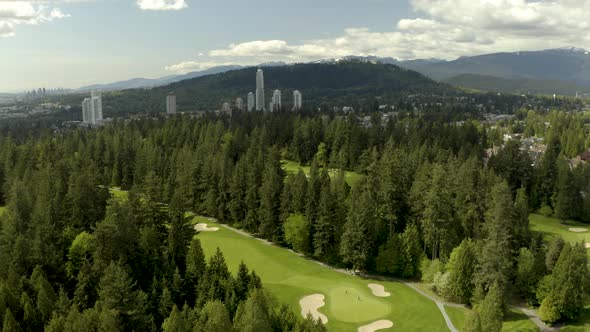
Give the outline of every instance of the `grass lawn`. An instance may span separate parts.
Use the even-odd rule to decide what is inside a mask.
[[[569,231],[569,228],[585,228],[590,230],[590,225],[572,221],[568,221],[567,225],[561,223],[560,219],[548,217],[538,214],[531,214],[529,217],[531,230],[544,233],[547,238],[553,237],[559,235],[565,240],[573,244],[581,241],[590,243],[590,231],[578,233]],[[590,257],[590,249],[587,249],[588,256]]]
[[[301,166],[298,162],[287,160],[283,160],[283,169],[288,173],[297,173],[301,168],[307,176],[310,171],[310,166]],[[346,171],[345,176],[346,181],[351,187],[359,181],[362,176],[361,174],[354,172]],[[336,175],[338,171],[336,170],[330,170],[329,173],[331,177]]]
[[[538,332],[539,328],[522,312],[516,309],[510,309],[506,314],[504,320],[502,331],[505,332],[510,332],[514,331],[523,332]]]
[[[520,311],[516,309],[510,309],[505,315],[502,330],[504,332],[538,332],[539,328],[525,315]],[[449,316],[456,328],[460,331],[462,330],[466,322],[467,314],[470,309],[445,306],[445,308]]]
[[[6,209],[6,207],[4,206],[0,206],[0,216],[3,215]]]
[[[445,309],[449,317],[453,323],[456,328],[460,331],[462,331],[463,327],[464,327],[469,309],[463,308],[458,308],[447,306],[445,306]]]
[[[110,186],[109,191],[113,197],[119,200],[124,199],[126,199],[128,196],[128,191],[121,190],[119,187],[111,187]]]
[[[305,296],[320,293],[324,295],[326,304],[318,310],[329,318],[327,326],[330,331],[352,331],[363,325],[382,319],[392,320],[394,327],[388,330],[408,331],[448,331],[442,315],[434,303],[403,284],[394,282],[374,282],[384,285],[386,291],[391,293],[390,297],[380,298],[373,295],[367,285],[372,281],[334,271],[279,247],[269,245],[258,240],[236,233],[202,217],[197,217],[195,222],[206,222],[211,227],[221,227],[218,232],[203,232],[198,235],[207,257],[211,256],[218,247],[222,250],[229,268],[235,273],[242,260],[261,277],[263,284],[280,302],[289,304],[296,313],[300,313],[299,300]]]

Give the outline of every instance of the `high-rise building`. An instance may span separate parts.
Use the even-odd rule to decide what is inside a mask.
[[[86,123],[90,123],[90,111],[91,105],[90,107],[91,101],[90,103],[90,98],[85,98],[82,103],[82,108],[83,122]]]
[[[293,93],[293,110],[298,110],[302,108],[302,95],[300,91],[296,90]]]
[[[242,98],[238,97],[235,102],[236,109],[239,110],[244,110],[244,102]]]
[[[91,99],[93,100],[93,104],[95,115],[96,120],[100,121],[103,119],[102,104],[102,99],[101,94],[99,91],[93,90],[91,92]]]
[[[166,98],[166,113],[169,114],[175,114],[176,112],[176,96],[174,93],[170,93]]]
[[[247,109],[248,111],[252,111],[254,109],[255,105],[255,100],[254,93],[250,92],[248,95],[247,100]]]
[[[282,103],[281,91],[277,89],[278,90],[274,90],[272,98],[271,106],[272,105],[270,110],[272,111],[276,111],[281,109]]]
[[[264,83],[264,75],[262,69],[258,69],[256,76],[256,109],[257,111],[261,111],[265,110],[265,104]]]
[[[231,110],[231,106],[229,102],[224,102],[222,105],[221,111],[224,112],[230,112]]]
[[[102,101],[100,93],[93,90],[90,98],[85,98],[82,103],[83,123],[97,124],[103,120],[102,105]]]

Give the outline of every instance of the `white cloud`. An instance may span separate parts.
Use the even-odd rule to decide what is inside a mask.
[[[586,16],[590,11],[590,0],[409,0],[418,18],[404,18],[395,23],[391,31],[374,31],[367,28],[356,28],[346,29],[340,36],[292,43],[282,40],[258,40],[232,44],[225,48],[209,51],[203,61],[208,62],[231,62],[239,64],[250,64],[278,60],[293,62],[340,57],[348,55],[366,55],[391,56],[400,59],[429,58],[433,57],[451,59],[461,56],[503,51],[535,50],[572,45],[590,49],[590,22]]]
[[[5,0],[0,0],[0,37],[10,37],[15,35],[16,26],[21,24],[36,25],[46,22],[50,22],[54,20],[69,17],[69,15],[64,13],[58,8],[50,8],[45,4],[37,4],[41,1],[27,1]],[[58,2],[69,1],[67,0],[63,0],[61,1],[43,1],[47,3],[52,2]]]
[[[14,35],[14,27],[11,23],[7,22],[0,21],[0,37],[9,37]]]
[[[185,0],[137,0],[137,5],[143,10],[179,10],[183,9],[187,7]]]
[[[183,74],[195,71],[202,71],[213,67],[233,64],[234,63],[214,62],[205,62],[189,61],[185,61],[174,65],[165,67],[165,70],[173,72],[180,74]]]

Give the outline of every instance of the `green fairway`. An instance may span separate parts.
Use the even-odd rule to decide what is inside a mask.
[[[296,173],[301,169],[307,176],[310,171],[310,166],[301,166],[298,162],[287,160],[283,160],[283,169],[288,173],[292,174]],[[362,176],[361,174],[355,172],[345,171],[345,180],[351,187],[359,181]],[[332,168],[329,172],[330,176],[332,177],[336,175],[338,171]]]
[[[538,332],[539,328],[523,313],[519,310],[515,309],[510,309],[505,315],[502,330],[504,332]],[[453,323],[458,330],[462,330],[465,324],[469,309],[445,306],[447,313],[453,322]]]
[[[197,222],[206,222],[211,227],[221,227],[218,232],[203,232],[198,235],[208,258],[219,247],[224,254],[229,268],[235,273],[240,262],[243,261],[260,276],[265,287],[273,293],[279,301],[289,304],[297,314],[301,312],[299,301],[302,297],[318,293],[325,295],[325,305],[318,310],[329,318],[327,326],[330,331],[352,331],[363,325],[382,319],[392,320],[394,327],[388,330],[410,331],[448,331],[442,315],[434,303],[402,283],[374,281],[364,279],[330,269],[285,249],[277,247],[225,228],[203,217],[195,217]],[[370,282],[384,285],[386,291],[391,293],[390,297],[375,297],[367,286]]]
[[[590,243],[590,225],[572,221],[568,221],[567,224],[562,224],[560,220],[556,218],[547,217],[537,214],[531,214],[529,217],[531,230],[544,233],[547,238],[549,238],[560,235],[565,241],[569,242],[572,244],[581,242]],[[569,230],[571,228],[583,228],[588,229],[588,231],[582,232],[573,232]],[[590,249],[587,249],[588,254],[590,257]]]

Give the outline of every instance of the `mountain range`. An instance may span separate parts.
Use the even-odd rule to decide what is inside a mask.
[[[305,105],[371,105],[378,96],[384,103],[394,102],[403,96],[419,93],[428,93],[441,94],[456,91],[450,85],[436,82],[417,72],[389,64],[350,60],[336,63],[312,63],[264,67],[266,94],[266,103],[270,102],[273,90],[280,89],[282,93],[283,108],[288,109],[292,107],[292,94],[295,89],[303,93]],[[240,96],[245,102],[249,92],[253,92],[256,87],[256,67],[249,67],[210,75],[202,76],[180,81],[163,86],[143,89],[130,89],[103,94],[103,103],[106,113],[112,116],[141,112],[158,113],[165,109],[165,98],[171,91],[177,95],[178,111],[212,110],[219,109],[224,101],[232,103]],[[66,103],[75,106],[80,104],[83,93],[67,96]]]
[[[435,80],[449,83],[461,87],[486,91],[509,93],[533,93],[570,95],[590,93],[590,53],[586,50],[572,47],[537,51],[506,52],[464,57],[449,61],[441,59],[419,59],[402,61],[391,57],[363,56],[349,56],[337,59],[324,59],[311,62],[313,64],[325,64],[354,61],[389,64],[417,71]],[[87,91],[92,89],[109,90],[117,90],[137,88],[147,88],[163,86],[184,80],[241,69],[248,67],[238,65],[214,67],[203,71],[196,71],[181,75],[172,75],[154,79],[138,78],[106,84],[100,84],[82,87],[77,91]],[[290,66],[295,65],[282,62],[272,62],[261,64],[255,67],[267,67]]]

